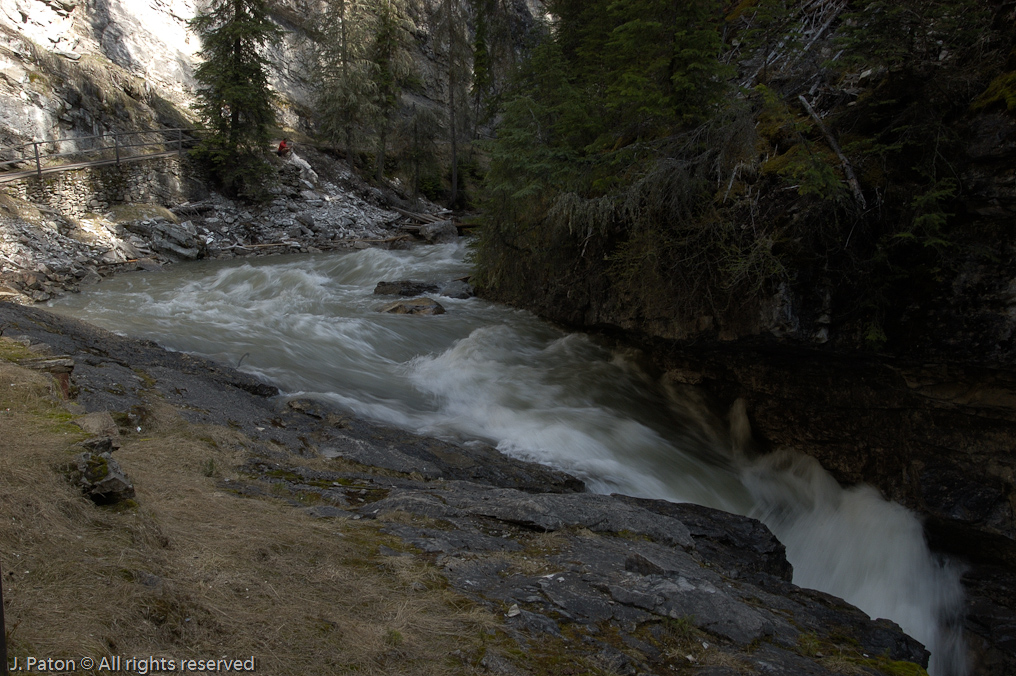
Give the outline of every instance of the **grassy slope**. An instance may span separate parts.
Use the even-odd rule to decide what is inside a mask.
[[[258,671],[275,675],[321,673],[472,673],[470,662],[451,655],[481,656],[493,635],[494,617],[449,590],[436,568],[413,557],[379,556],[379,544],[400,548],[399,542],[380,533],[381,522],[316,520],[280,500],[242,498],[218,489],[215,467],[234,467],[244,456],[245,438],[229,429],[191,427],[168,407],[156,405],[157,419],[149,437],[127,436],[115,457],[135,482],[137,506],[114,508],[96,507],[67,483],[58,470],[75,452],[73,444],[83,438],[63,404],[54,398],[51,377],[21,368],[0,358],[0,514],[0,546],[9,647],[12,657],[99,657],[112,654],[177,658],[258,657]],[[0,337],[0,357],[20,356],[20,346]]]

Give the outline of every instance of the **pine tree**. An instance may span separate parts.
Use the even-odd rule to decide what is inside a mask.
[[[205,59],[194,72],[198,83],[198,109],[211,134],[199,147],[198,154],[207,159],[218,179],[226,190],[249,197],[253,197],[271,170],[266,158],[270,148],[270,132],[275,123],[274,96],[268,82],[268,61],[264,54],[265,48],[281,39],[282,30],[270,19],[266,0],[212,0],[207,10],[200,13],[191,21],[191,27],[202,41],[201,55]]]
[[[476,26],[473,42],[473,73],[472,90],[473,100],[474,138],[481,118],[481,106],[484,100],[489,93],[492,83],[492,67],[488,33],[489,16],[481,11],[475,11]]]
[[[368,57],[368,51],[374,31],[374,16],[368,10],[365,0],[335,0],[328,4],[318,23],[318,37],[315,57],[318,107],[322,133],[332,141],[342,144],[347,160],[352,162],[356,136],[362,132],[364,125],[375,113],[371,74],[372,65]]]
[[[372,85],[372,97],[374,109],[374,133],[377,145],[376,162],[376,177],[379,182],[383,180],[389,137],[396,113],[401,106],[401,96],[407,80],[413,68],[413,60],[409,50],[410,31],[412,27],[405,4],[396,0],[380,0],[376,10],[375,35],[369,51],[369,57],[372,65],[370,78]]]
[[[529,48],[533,27],[525,22],[513,0],[469,0],[474,24],[474,35],[472,43],[472,87],[474,128],[496,117],[503,92],[517,71],[520,45]]]
[[[458,200],[459,183],[458,176],[458,145],[465,116],[461,108],[467,100],[466,94],[472,57],[467,31],[467,22],[460,0],[441,0],[435,23],[435,31],[438,42],[437,46],[443,65],[447,95],[447,111],[448,133],[451,157],[451,187],[448,205],[453,206]]]
[[[411,193],[414,199],[420,194],[422,177],[425,171],[428,176],[438,175],[440,167],[437,158],[437,140],[440,134],[441,122],[436,111],[428,106],[419,106],[414,103],[407,114],[401,115],[397,130],[395,151],[401,167],[409,172],[408,179],[411,185]]]

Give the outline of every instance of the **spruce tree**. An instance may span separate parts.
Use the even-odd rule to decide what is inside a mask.
[[[447,95],[447,111],[448,133],[451,156],[451,187],[449,201],[449,206],[454,206],[458,198],[458,144],[465,117],[463,106],[467,101],[466,93],[471,71],[472,51],[467,32],[467,22],[460,0],[443,0],[438,7],[434,30],[437,38],[437,49],[443,65]]]
[[[269,62],[264,54],[266,46],[279,42],[283,31],[270,19],[267,0],[212,0],[207,8],[189,23],[202,42],[201,56],[205,59],[194,72],[198,83],[198,109],[210,133],[198,149],[198,154],[206,159],[224,188],[241,196],[254,197],[272,168],[266,160],[270,147],[270,132],[275,123],[274,96],[268,82]]]
[[[397,0],[379,0],[376,12],[374,39],[369,51],[369,57],[372,64],[371,74],[372,96],[374,111],[374,132],[377,146],[376,159],[376,177],[379,182],[383,180],[389,137],[395,114],[400,109],[402,92],[413,67],[413,59],[409,52],[409,44],[411,24],[404,3]]]
[[[373,96],[372,69],[368,51],[375,30],[374,15],[369,12],[365,0],[335,0],[328,4],[318,23],[318,37],[315,58],[318,106],[321,130],[327,139],[342,145],[348,162],[352,162],[357,136],[363,134],[363,125],[376,114]]]

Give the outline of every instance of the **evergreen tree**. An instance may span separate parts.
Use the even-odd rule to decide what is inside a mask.
[[[531,26],[525,23],[522,15],[512,0],[469,0],[474,24],[474,35],[472,43],[472,87],[474,126],[489,122],[496,115],[501,95],[517,70],[520,46],[527,48],[532,46],[529,42]]]
[[[270,132],[275,123],[274,96],[268,82],[269,63],[264,54],[265,47],[281,39],[282,30],[270,20],[267,0],[212,0],[208,8],[193,19],[190,25],[202,42],[201,56],[205,59],[194,72],[198,83],[198,109],[211,134],[198,149],[199,155],[205,157],[225,189],[241,195],[253,196],[271,169],[265,158],[270,150]]]
[[[437,140],[440,133],[441,121],[435,110],[427,106],[419,106],[414,103],[407,115],[400,116],[400,122],[397,131],[395,148],[400,165],[409,172],[408,180],[411,186],[411,193],[414,199],[419,196],[424,175],[431,176],[439,175],[440,167],[437,158]]]
[[[466,94],[472,57],[471,49],[467,33],[467,22],[463,7],[459,0],[441,0],[435,23],[435,32],[438,40],[437,47],[443,63],[447,96],[447,115],[451,170],[450,207],[457,202],[459,193],[458,160],[458,145],[466,117],[462,109],[467,100]]]
[[[368,53],[374,30],[374,16],[369,12],[365,0],[335,0],[328,4],[318,23],[317,50],[315,57],[318,107],[322,131],[327,138],[342,145],[348,162],[352,162],[356,136],[361,133],[364,125],[376,112],[373,95],[372,68]]]
[[[489,92],[492,82],[492,67],[488,33],[489,16],[481,11],[475,11],[476,26],[473,42],[473,78],[472,85],[473,105],[474,135],[476,137],[476,127],[480,124],[481,114],[481,104]]]
[[[731,70],[720,61],[722,16],[720,0],[552,0],[548,6],[555,19],[543,42],[532,53],[504,107],[496,141],[492,145],[485,193],[488,218],[476,255],[480,282],[495,296],[509,297],[553,287],[588,261],[610,261],[619,292],[649,304],[639,284],[653,288],[652,303],[673,303],[695,284],[695,275],[714,274],[716,262],[739,246],[723,229],[699,227],[709,216],[716,179],[708,173],[728,165],[716,156],[727,142],[707,124],[719,113]],[[710,261],[693,269],[691,261]]]
[[[374,134],[377,146],[376,159],[376,177],[378,181],[383,180],[388,146],[388,138],[394,123],[394,117],[401,104],[401,95],[413,68],[413,60],[409,50],[410,32],[412,27],[405,3],[397,0],[379,0],[376,12],[374,38],[370,48],[372,95],[374,114]]]

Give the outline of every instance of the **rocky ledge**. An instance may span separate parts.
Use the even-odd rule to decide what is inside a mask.
[[[29,307],[0,302],[0,327],[5,337],[22,341],[45,360],[71,365],[68,390],[79,413],[109,411],[122,435],[143,434],[152,405],[172,404],[189,422],[231,426],[247,435],[250,452],[237,480],[221,481],[218,488],[235,494],[280,497],[317,519],[384,519],[386,530],[405,544],[381,555],[418,557],[440,568],[453,588],[496,611],[522,650],[534,650],[547,641],[559,641],[584,664],[614,674],[740,674],[918,673],[914,664],[927,665],[928,652],[891,622],[871,619],[842,600],[794,585],[782,544],[758,521],[697,506],[588,493],[580,480],[543,466],[514,460],[485,445],[430,439],[353,418],[314,400],[285,398],[271,385],[202,358],[165,351],[153,343],[128,339]],[[481,662],[487,673],[521,674],[508,657],[491,654]]]

